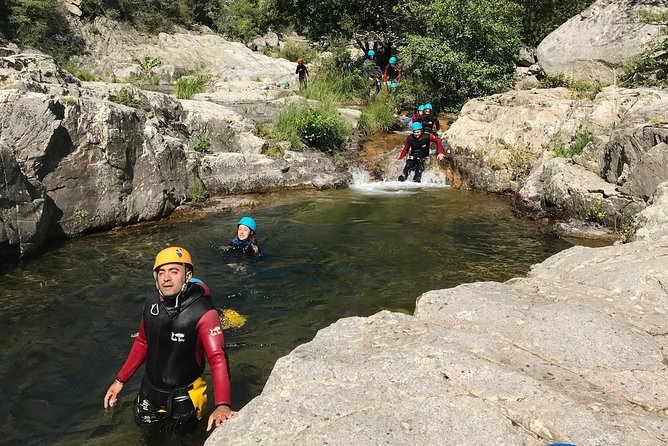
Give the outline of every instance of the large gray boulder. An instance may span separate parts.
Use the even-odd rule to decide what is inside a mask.
[[[668,182],[664,182],[658,186],[650,202],[652,204],[640,212],[637,216],[636,227],[628,229],[634,233],[631,233],[629,239],[630,241],[649,240],[668,240]]]
[[[540,446],[555,442],[602,446],[631,444],[646,446],[663,445],[667,440],[668,419],[663,410],[668,402],[668,373],[665,366],[668,300],[663,284],[668,280],[668,243],[641,242],[598,249],[575,247],[561,253],[534,267],[527,278],[501,283],[485,282],[428,292],[419,297],[414,316],[384,311],[367,318],[344,318],[317,333],[314,339],[278,360],[262,393],[213,433],[205,445],[308,445],[319,444],[404,445],[408,444],[477,446],[483,444]]]
[[[146,56],[159,59],[161,63],[150,71],[160,77],[163,82],[172,82],[182,75],[194,73],[213,76],[216,81],[239,81],[265,83],[280,83],[294,79],[295,64],[283,59],[275,59],[249,49],[241,43],[228,41],[215,33],[190,32],[184,31],[171,34],[161,33],[157,36],[148,36],[126,28],[114,21],[103,17],[98,17],[90,24],[83,27],[83,37],[89,54],[78,59],[82,65],[90,68],[97,75],[107,77],[113,75],[121,80],[131,75],[141,74],[143,68],[139,62]]]
[[[561,219],[575,218],[581,220],[591,220],[617,229],[645,206],[645,202],[640,198],[619,191],[615,184],[608,183],[593,172],[562,158],[556,158],[547,161],[531,174],[516,196],[516,204],[519,210],[528,215],[539,218],[546,217]]]
[[[540,66],[547,75],[564,74],[576,80],[599,82],[610,84],[614,83],[618,74],[615,70],[642,52],[645,44],[661,36],[661,26],[657,24],[646,24],[641,22],[637,15],[640,11],[657,10],[668,7],[666,0],[598,0],[587,9],[569,20],[547,36],[538,46],[536,54]]]

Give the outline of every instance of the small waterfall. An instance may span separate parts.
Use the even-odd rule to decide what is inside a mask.
[[[417,189],[432,188],[444,188],[449,187],[444,173],[437,168],[435,155],[428,163],[427,167],[423,173],[420,184],[412,181],[412,172],[407,181],[401,182],[397,179],[401,173],[406,161],[393,159],[389,160],[384,170],[384,179],[380,180],[376,180],[372,179],[371,174],[361,166],[355,166],[348,168],[352,178],[350,187],[357,190],[374,193],[414,193]]]

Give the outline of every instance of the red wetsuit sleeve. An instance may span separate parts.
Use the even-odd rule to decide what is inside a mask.
[[[224,337],[218,313],[214,308],[203,315],[197,323],[198,336],[210,365],[214,388],[215,405],[226,404],[230,405],[230,384],[227,363],[224,352]]]
[[[430,134],[430,141],[436,143],[437,148],[437,152],[438,154],[442,154],[443,153],[443,149],[441,140],[439,138],[432,134]]]
[[[404,158],[407,154],[409,149],[409,144],[407,139],[402,149],[402,151],[398,159],[400,160]]]
[[[403,70],[399,69],[396,71],[398,71],[398,75],[397,82],[400,82],[401,80],[401,71]]]
[[[143,317],[140,323],[139,333],[133,344],[130,352],[123,366],[117,376],[118,380],[124,383],[129,380],[145,360],[147,352],[147,344],[145,335]]]
[[[419,119],[417,115],[415,113],[412,117],[412,122],[417,122]]]
[[[383,73],[383,77],[382,78],[383,82],[387,81],[388,75],[388,70],[389,66],[390,65],[386,66]]]

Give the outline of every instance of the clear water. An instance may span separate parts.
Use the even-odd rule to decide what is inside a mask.
[[[480,280],[504,281],[527,272],[530,266],[569,246],[552,235],[549,228],[514,217],[509,202],[500,197],[455,190],[436,185],[423,188],[392,183],[373,185],[362,180],[355,188],[340,191],[279,193],[258,197],[262,204],[251,212],[259,224],[259,238],[265,256],[257,260],[226,259],[210,245],[226,244],[234,234],[236,220],[248,211],[223,213],[196,220],[176,220],[67,241],[45,254],[2,272],[0,295],[0,385],[3,393],[0,402],[1,444],[139,444],[139,432],[132,420],[131,405],[140,380],[139,372],[125,387],[120,405],[107,415],[102,408],[102,397],[123,362],[137,330],[142,303],[148,293],[155,292],[150,269],[155,253],[169,244],[181,244],[193,254],[197,276],[212,287],[217,307],[232,308],[249,318],[243,328],[226,332],[226,343],[231,365],[233,406],[238,409],[260,393],[276,359],[313,338],[316,331],[345,316],[368,316],[383,309],[412,313],[416,299],[422,292]],[[189,443],[202,444],[203,434]]]

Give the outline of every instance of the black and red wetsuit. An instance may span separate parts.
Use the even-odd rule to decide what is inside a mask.
[[[423,127],[423,132],[432,134],[440,130],[440,122],[436,116],[431,114],[424,114],[420,121]]]
[[[425,167],[427,157],[429,156],[429,147],[431,142],[435,143],[437,147],[437,153],[442,155],[443,151],[442,143],[439,138],[432,134],[423,132],[418,138],[411,134],[407,138],[400,155],[398,159],[400,160],[409,155],[402,173],[400,180],[402,181],[406,179],[411,171],[415,170],[414,179],[415,182],[420,182],[422,173]]]
[[[127,382],[145,360],[145,376],[137,400],[135,414],[140,424],[150,424],[166,417],[174,419],[200,417],[202,413],[197,413],[197,404],[190,401],[188,394],[196,380],[202,376],[205,366],[205,355],[209,362],[213,379],[216,406],[230,403],[230,384],[226,357],[224,351],[224,339],[218,313],[210,299],[211,293],[207,286],[200,282],[188,284],[184,292],[174,299],[165,299],[160,295],[152,295],[145,301],[139,332],[126,361],[117,376],[118,381]]]

